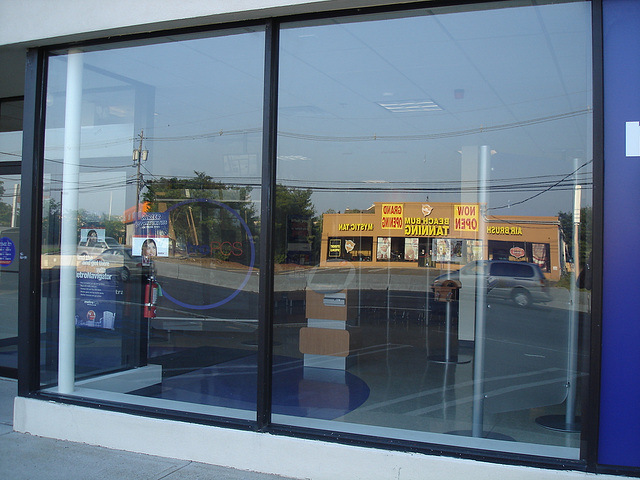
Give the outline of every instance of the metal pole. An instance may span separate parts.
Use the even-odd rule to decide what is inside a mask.
[[[579,260],[579,244],[581,193],[581,186],[577,184],[577,171],[576,173],[576,183],[574,191],[573,239],[573,258],[574,268],[572,269],[570,290],[571,294],[571,305],[568,337],[569,335],[567,374],[567,405],[565,415],[565,422],[568,428],[575,423],[577,367],[578,322],[579,310],[579,294],[577,285],[577,281]]]
[[[75,334],[76,288],[77,220],[80,155],[83,64],[82,53],[78,50],[69,52],[67,70],[63,170],[60,281],[58,380],[58,389],[60,393],[69,394],[73,393],[75,381]]]
[[[143,138],[143,130],[141,130],[140,136],[139,147],[137,153],[137,160],[136,165],[137,169],[136,180],[136,216],[135,220],[139,220],[140,214],[140,201],[141,181],[140,175],[141,165],[143,153],[142,146]]]
[[[483,436],[484,396],[484,374],[485,352],[486,292],[486,286],[480,281],[476,281],[474,349],[473,390],[472,436],[477,437]],[[488,260],[488,246],[486,242],[486,228],[485,219],[488,196],[487,192],[490,151],[489,146],[480,146],[479,151],[478,182],[479,192],[479,233],[478,238],[480,242],[484,258],[486,251]]]
[[[446,304],[446,316],[445,339],[445,362],[447,363],[451,361],[451,353],[450,355],[451,349],[450,343],[451,323],[451,299],[447,297]]]

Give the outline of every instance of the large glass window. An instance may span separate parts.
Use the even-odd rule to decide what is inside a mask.
[[[183,412],[255,421],[258,390],[258,323],[273,318],[271,421],[275,424],[417,442],[572,459],[580,456],[580,420],[587,384],[590,279],[582,275],[591,253],[592,149],[591,21],[589,2],[501,2],[283,23],[280,30],[277,157],[262,160],[265,30],[252,27],[53,52],[48,59],[42,244],[41,387],[47,392]],[[258,259],[262,221],[260,204],[263,184],[273,192],[273,257]],[[259,270],[266,260],[274,264],[273,311],[259,319]],[[277,162],[276,185],[261,177],[263,161]]]
[[[41,376],[43,388],[64,394],[255,420],[258,283],[259,213],[262,131],[264,28],[244,28],[211,36],[173,37],[121,48],[63,51],[50,57],[47,101],[42,260],[42,308],[43,358]]]
[[[389,438],[565,458],[579,458],[581,407],[587,381],[585,340],[590,318],[589,286],[580,275],[591,250],[592,112],[590,3],[521,3],[508,9],[503,2],[479,6],[436,8],[400,14],[299,22],[285,25],[281,31],[276,236],[273,422]],[[286,234],[288,226],[300,218],[307,219],[295,242]]]
[[[7,174],[2,171],[2,165],[0,165],[0,302],[2,306],[0,317],[0,373],[4,376],[15,376],[17,372],[18,348],[18,283],[19,263],[18,259],[19,243],[20,203],[20,181],[19,174]]]
[[[24,102],[22,97],[0,99],[0,288],[2,309],[0,315],[0,375],[17,376],[18,336],[18,264],[20,208],[21,191],[19,175],[20,167],[15,163],[21,161],[22,145],[22,123]]]

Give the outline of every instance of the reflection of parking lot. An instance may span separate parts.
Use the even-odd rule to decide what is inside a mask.
[[[274,278],[274,291],[279,292],[303,292],[308,288],[321,290],[328,288],[368,291],[377,290],[395,292],[411,292],[419,297],[428,293],[435,278],[444,272],[439,269],[410,269],[394,268],[390,269],[377,267],[357,268],[347,264],[345,268],[328,267],[330,268],[312,267],[289,269],[278,271]],[[244,266],[224,265],[205,266],[185,260],[181,261],[164,259],[156,259],[157,276],[171,282],[180,282],[185,281],[228,288],[236,288],[246,279],[248,270]],[[550,299],[548,306],[565,310],[571,308],[570,293],[566,288],[555,287],[551,285],[549,289]],[[257,293],[259,289],[259,270],[254,268],[242,290],[248,292]],[[588,311],[588,292],[582,290],[578,293],[580,298],[579,311]],[[414,309],[410,301],[401,308]],[[500,298],[492,298],[491,301],[498,302]]]

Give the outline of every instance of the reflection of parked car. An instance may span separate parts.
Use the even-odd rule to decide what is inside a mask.
[[[547,281],[540,267],[531,263],[494,260],[470,262],[459,270],[446,273],[435,278],[433,284],[434,289],[453,281],[458,288],[464,288],[465,283],[474,284],[474,279],[481,279],[488,296],[511,299],[519,306],[527,306],[535,302],[548,302],[552,300]]]
[[[149,276],[152,272],[152,266],[143,264],[143,258],[140,256],[133,256],[130,248],[119,247],[105,249],[101,254],[96,257],[97,260],[109,263],[106,267],[107,272],[117,276],[121,281],[126,282],[135,277]]]
[[[107,236],[104,240],[89,240],[82,242],[80,242],[77,248],[77,256],[87,256],[94,257],[100,254],[106,250],[112,248],[117,248],[121,246],[115,239]]]

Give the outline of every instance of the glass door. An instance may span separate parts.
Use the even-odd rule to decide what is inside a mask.
[[[20,182],[19,167],[0,164],[0,375],[17,378],[18,294],[18,276],[19,268],[18,255],[20,204]]]

